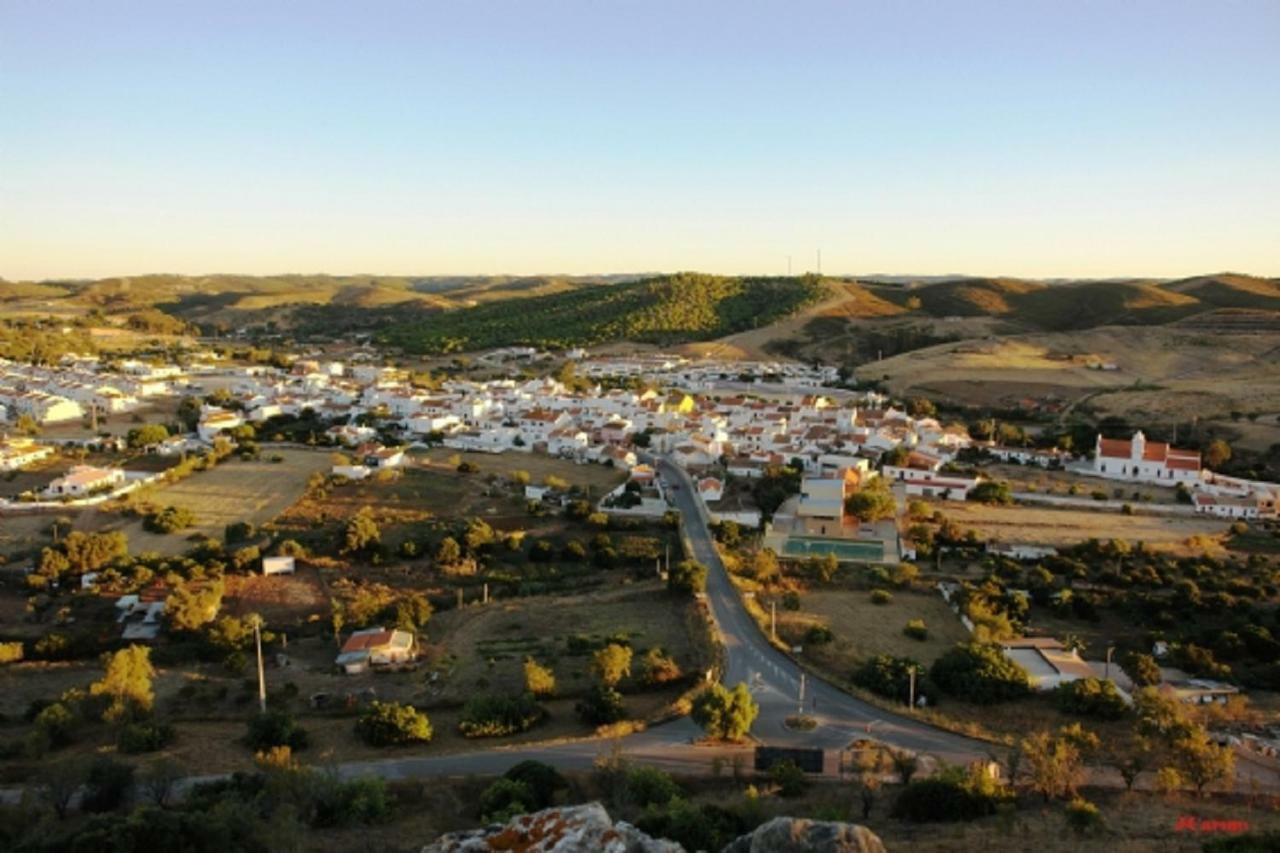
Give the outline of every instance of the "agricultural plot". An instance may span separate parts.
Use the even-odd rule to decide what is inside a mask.
[[[508,477],[518,470],[529,472],[531,484],[543,484],[547,477],[555,477],[588,491],[598,498],[626,480],[626,473],[620,469],[598,464],[578,464],[569,460],[538,453],[512,453],[496,454],[473,453],[461,454],[442,447],[411,456],[434,468],[453,470],[457,464],[449,464],[457,456],[477,467],[481,475],[493,474]]]
[[[1180,553],[1202,550],[1208,542],[1200,537],[1216,540],[1226,533],[1229,523],[1224,520],[1193,516],[1126,515],[1116,512],[1017,506],[990,506],[973,503],[957,503],[945,505],[944,514],[963,529],[973,529],[980,541],[998,541],[1004,543],[1055,546],[1074,545],[1092,538],[1101,540],[1122,539],[1132,543],[1142,542],[1149,548]]]
[[[197,534],[221,538],[226,525],[238,521],[248,521],[259,526],[274,519],[301,496],[311,475],[329,468],[330,461],[327,453],[297,449],[285,449],[263,454],[260,460],[248,461],[229,458],[211,470],[196,473],[177,483],[152,488],[136,494],[136,499],[162,507],[171,505],[192,510],[197,520],[196,526],[170,534],[158,534],[147,531],[140,519],[125,520],[104,511],[82,513],[80,527],[102,530],[123,530],[128,537],[131,553],[153,552],[178,555],[189,547],[188,539]],[[279,455],[281,462],[269,461],[272,455]]]
[[[585,692],[591,682],[588,670],[593,650],[612,640],[628,644],[634,649],[633,678],[639,675],[639,655],[658,646],[674,657],[684,673],[697,672],[707,665],[707,650],[701,647],[692,629],[697,618],[692,602],[673,600],[655,581],[570,597],[534,597],[500,601],[436,614],[427,630],[438,658],[435,664],[443,674],[442,695],[463,699],[479,691],[520,692],[523,688],[523,660],[530,656],[555,670],[559,693],[570,695]]]

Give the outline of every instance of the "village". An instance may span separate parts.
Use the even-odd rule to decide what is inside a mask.
[[[49,651],[46,636],[106,618],[115,624],[113,642],[166,647],[198,626],[242,626],[268,613],[268,682],[286,679],[316,729],[335,708],[359,708],[376,699],[411,700],[445,722],[477,684],[518,690],[521,654],[540,660],[609,642],[604,624],[588,638],[566,633],[556,618],[541,637],[527,626],[546,605],[615,621],[662,613],[632,627],[688,675],[716,660],[700,637],[706,604],[670,610],[659,593],[674,563],[693,553],[671,524],[706,525],[747,609],[776,647],[869,700],[902,707],[896,686],[883,695],[862,670],[885,654],[920,670],[956,643],[992,641],[1046,701],[1023,719],[1001,720],[949,698],[926,679],[907,703],[922,719],[999,739],[1051,716],[1062,685],[1107,683],[1127,706],[1145,684],[1187,704],[1227,706],[1254,692],[1268,708],[1274,688],[1252,692],[1188,638],[1094,614],[1106,605],[1105,566],[1129,567],[1129,541],[1162,566],[1238,559],[1232,542],[1265,539],[1274,528],[1280,487],[1208,471],[1198,452],[1150,440],[1139,430],[1123,438],[1097,437],[1090,453],[982,441],[924,404],[842,386],[836,370],[790,363],[698,361],[675,355],[596,356],[512,347],[476,356],[470,370],[429,376],[386,364],[370,349],[291,356],[285,366],[239,363],[204,352],[174,364],[67,357],[58,368],[0,363],[0,503],[6,576],[31,596],[25,626],[6,634],[34,664]],[[107,558],[88,571],[61,571],[52,557],[68,529],[89,536],[119,535],[134,567]],[[1253,761],[1280,764],[1278,729],[1233,717],[1214,734]],[[631,712],[660,719],[692,682],[636,688]],[[518,640],[479,639],[472,621],[501,601],[527,615],[511,621]],[[362,755],[338,735],[325,735],[332,760]],[[546,736],[584,733],[551,703],[557,725]],[[374,531],[371,543],[351,544],[365,515]],[[213,555],[217,570],[190,569],[193,555]],[[238,643],[228,655],[238,673],[250,648]],[[396,602],[408,597],[421,612],[407,617]],[[556,667],[561,680],[588,674]]]

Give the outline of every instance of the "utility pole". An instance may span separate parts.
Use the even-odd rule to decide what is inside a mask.
[[[822,263],[821,250],[820,247],[817,251],[817,273],[820,277],[822,270]]]
[[[913,708],[915,707],[915,693],[916,671],[916,666],[909,667],[909,706]]]
[[[1110,680],[1109,671],[1113,654],[1115,650],[1114,646],[1109,645],[1106,650],[1106,655],[1104,673],[1104,679]]]
[[[261,713],[266,713],[266,697],[265,676],[261,638],[261,627],[262,621],[261,616],[255,614],[254,621],[254,626],[257,660],[258,676],[259,698],[260,709]]]
[[[777,638],[776,629],[776,600],[771,601],[771,639],[776,642]]]
[[[806,680],[805,673],[801,671],[800,675],[798,703],[798,713],[802,715],[804,712],[804,704]]]

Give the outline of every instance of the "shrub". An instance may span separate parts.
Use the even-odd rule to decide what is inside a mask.
[[[131,766],[114,760],[106,756],[100,756],[90,764],[82,795],[81,808],[88,812],[101,812],[112,811],[124,804],[132,787],[134,771]]]
[[[910,689],[910,673],[913,668],[918,674],[924,670],[914,659],[885,655],[878,655],[863,662],[854,672],[851,679],[855,685],[884,697],[904,702],[908,700]]]
[[[927,640],[928,636],[928,630],[925,621],[917,618],[909,620],[903,628],[903,634],[908,637],[916,640],[923,641]]]
[[[1085,799],[1078,797],[1070,802],[1066,808],[1065,815],[1068,824],[1072,829],[1081,834],[1087,834],[1101,829],[1105,823],[1097,806]]]
[[[192,511],[182,507],[168,506],[147,516],[144,522],[144,527],[151,532],[165,534],[170,533],[190,527],[196,524],[196,517]]]
[[[793,611],[799,611],[801,604],[800,595],[794,591],[788,591],[783,594],[782,603],[784,610]]]
[[[392,702],[386,703],[375,701],[360,715],[355,725],[355,733],[365,742],[374,746],[403,745],[413,743],[428,743],[432,738],[433,732],[428,717],[411,705]]]
[[[625,709],[622,695],[610,685],[596,684],[590,690],[586,696],[576,704],[575,710],[584,721],[593,725],[606,725],[618,722],[625,718]]]
[[[255,753],[269,750],[274,747],[286,746],[295,752],[306,748],[309,740],[306,731],[300,727],[291,715],[286,712],[278,710],[270,710],[257,715],[249,721],[245,743]]]
[[[53,747],[65,746],[71,742],[74,729],[77,722],[76,716],[64,702],[54,702],[42,708],[34,717],[34,722],[38,731],[47,739],[47,745]]]
[[[0,664],[19,662],[24,658],[24,644],[20,641],[0,643]]]
[[[307,778],[313,793],[311,825],[315,827],[342,827],[357,824],[372,824],[386,819],[391,813],[391,801],[384,781],[376,777],[364,777],[341,782],[335,775],[309,772]]]
[[[705,592],[708,571],[707,567],[693,560],[683,560],[673,567],[668,576],[668,589],[675,593],[693,595]]]
[[[775,763],[769,770],[770,779],[777,786],[779,795],[789,798],[802,795],[807,788],[808,784],[804,771],[792,760],[788,759]]]
[[[1055,691],[1055,699],[1060,710],[1065,713],[1107,720],[1116,720],[1126,715],[1128,706],[1112,681],[1093,678],[1084,678],[1059,685]]]
[[[941,775],[930,778],[914,781],[904,787],[892,806],[891,815],[895,818],[917,823],[929,822],[970,821],[996,813],[1000,798],[977,789],[965,780],[954,776]]]
[[[641,663],[641,678],[644,683],[651,686],[669,683],[677,680],[682,677],[681,669],[675,660],[661,649],[656,647],[648,650],[643,657]]]
[[[807,631],[804,639],[806,645],[822,645],[830,643],[834,640],[834,635],[830,628],[825,625],[812,625]]]
[[[531,809],[538,810],[548,807],[553,803],[556,792],[568,787],[568,783],[560,773],[552,766],[535,760],[525,760],[514,765],[504,774],[504,778],[524,784],[532,795],[532,801],[528,803]]]
[[[519,696],[508,696],[494,695],[473,697],[464,707],[458,730],[467,738],[500,737],[526,731],[543,719],[544,711],[537,703],[532,695],[526,693]]]
[[[871,592],[870,599],[871,603],[877,605],[887,605],[892,601],[893,597],[889,591],[881,589],[876,589]]]
[[[1027,695],[1030,690],[1029,677],[1023,668],[1005,656],[999,646],[991,644],[969,643],[958,645],[939,658],[931,667],[931,679],[944,690],[959,698],[979,704],[995,704]]]
[[[601,683],[607,686],[612,687],[618,684],[622,678],[630,675],[633,652],[629,646],[611,642],[604,647],[596,651],[593,657],[591,668],[592,672]]]
[[[556,690],[556,678],[552,669],[539,663],[531,657],[527,657],[523,666],[526,690],[538,698],[553,696]]]
[[[639,766],[631,769],[627,772],[625,786],[627,797],[635,804],[642,807],[653,805],[665,805],[682,793],[679,786],[670,775],[663,771],[653,767]]]
[[[117,742],[118,748],[122,753],[134,754],[158,751],[172,743],[176,736],[176,729],[168,723],[145,722],[126,725],[120,731]]]
[[[479,802],[480,815],[482,820],[488,823],[505,822],[515,815],[523,814],[538,809],[534,804],[535,797],[529,786],[524,782],[504,777],[494,781],[482,792]]]

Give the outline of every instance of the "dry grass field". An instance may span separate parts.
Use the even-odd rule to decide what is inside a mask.
[[[945,515],[963,529],[974,529],[981,541],[994,540],[1009,544],[1072,545],[1093,538],[1101,540],[1120,539],[1133,543],[1142,542],[1152,549],[1183,553],[1201,550],[1198,544],[1187,544],[1191,537],[1221,538],[1228,530],[1229,524],[1226,520],[1192,516],[1182,517],[1132,515],[1095,510],[1018,506],[990,506],[973,503],[948,503],[944,510]]]
[[[1177,504],[1176,491],[1172,488],[1136,483],[1121,483],[1061,470],[1048,470],[1039,467],[997,463],[983,466],[982,473],[984,477],[1008,482],[1014,491],[1067,497],[1072,495],[1071,488],[1076,487],[1076,497],[1088,497],[1096,490],[1106,491],[1109,499],[1130,500],[1136,504]]]
[[[221,538],[226,525],[238,521],[248,521],[259,526],[274,519],[301,496],[311,474],[329,469],[329,453],[300,449],[284,449],[265,452],[260,460],[244,461],[231,457],[210,470],[196,473],[176,483],[142,490],[131,495],[133,502],[148,502],[160,507],[171,505],[191,509],[198,521],[194,527],[171,534],[156,534],[145,530],[140,519],[129,519],[105,510],[82,512],[76,527],[99,530],[122,530],[127,534],[131,553],[157,552],[163,554],[179,554],[189,547],[188,538],[200,534]],[[276,454],[283,458],[280,462],[269,461]]]
[[[1223,417],[1231,411],[1273,413],[1280,410],[1280,359],[1275,358],[1276,334],[1222,336],[1180,327],[1102,327],[1083,331],[1007,336],[998,339],[942,344],[890,358],[862,369],[869,376],[888,376],[887,386],[898,395],[927,394],[965,404],[1010,405],[1025,397],[1057,396],[1068,401],[1087,397],[1102,413],[1157,418]],[[1097,370],[1088,365],[1114,362],[1117,370]]]
[[[508,478],[516,471],[527,471],[534,485],[543,483],[548,476],[560,478],[573,485],[589,490],[597,498],[626,480],[626,473],[620,469],[596,464],[577,464],[569,460],[538,453],[523,453],[511,452],[502,454],[468,453],[463,454],[444,448],[438,448],[414,454],[409,458],[421,460],[430,469],[452,473],[456,466],[450,462],[456,457],[476,466],[481,476],[492,474]]]
[[[777,614],[779,636],[791,646],[804,646],[803,656],[820,668],[846,679],[859,662],[878,654],[911,657],[928,665],[954,644],[968,639],[968,635],[956,616],[936,593],[905,591],[894,591],[892,601],[884,605],[872,605],[868,591],[817,589],[801,594],[799,611],[786,611],[779,600]],[[814,625],[826,625],[836,637],[833,642],[821,645],[805,644],[805,633]],[[903,628],[910,619],[923,619],[930,633],[924,642],[903,635]],[[761,603],[767,609],[769,602],[762,596]]]
[[[632,675],[638,675],[639,653],[657,646],[671,654],[684,671],[696,671],[707,664],[704,650],[699,648],[690,629],[694,616],[692,603],[671,598],[655,580],[575,596],[508,599],[481,606],[443,612],[434,617],[428,628],[435,666],[442,671],[441,696],[460,700],[481,690],[518,691],[523,689],[523,660],[530,656],[554,669],[561,694],[581,694],[590,684],[590,653],[573,653],[568,644],[573,637],[598,645],[613,637],[628,641],[637,655]]]

